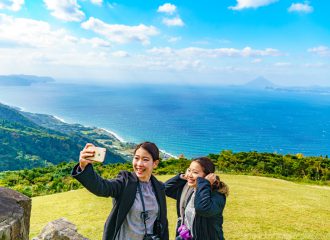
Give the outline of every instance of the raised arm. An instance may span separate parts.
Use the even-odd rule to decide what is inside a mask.
[[[212,192],[211,185],[210,183],[207,179],[199,177],[197,179],[197,185],[195,199],[195,203],[194,201],[196,214],[206,217],[211,217],[218,214],[222,213],[225,206],[225,204],[226,200],[224,195],[217,192]]]
[[[92,165],[88,164],[83,171],[79,171],[79,165],[77,164],[74,168],[72,172],[72,176],[78,180],[86,189],[98,196],[107,197],[111,197],[118,198],[120,195],[123,188],[125,184],[125,176],[129,173],[122,171],[118,174],[117,178],[109,180],[104,179],[95,172]]]
[[[187,182],[185,179],[181,178],[181,174],[179,174],[170,179],[165,182],[165,190],[166,196],[171,197],[169,198],[177,199],[178,195],[178,191],[181,190],[186,183]]]

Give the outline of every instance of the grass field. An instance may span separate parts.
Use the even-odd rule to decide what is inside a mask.
[[[224,213],[224,232],[227,240],[253,240],[262,239],[269,240],[290,239],[305,240],[309,239],[330,240],[330,187],[325,187],[313,185],[299,184],[282,180],[261,177],[237,175],[221,175],[222,179],[230,186],[230,193]],[[111,199],[97,197],[83,189],[64,193],[32,198],[32,210],[30,234],[31,238],[39,234],[42,228],[50,221],[63,217],[76,224],[80,233],[92,240],[101,240],[104,223],[111,209]],[[176,218],[175,202],[168,198],[168,214],[170,237],[174,238]],[[164,181],[171,176],[158,176],[160,180]]]

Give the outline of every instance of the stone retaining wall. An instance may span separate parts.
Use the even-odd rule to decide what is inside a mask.
[[[24,195],[13,190],[6,188],[0,187],[0,240],[29,240],[29,232],[31,209],[31,199]],[[62,218],[53,221],[47,224],[43,229],[41,233],[36,237],[32,240],[89,240],[77,232],[77,227],[66,219]]]
[[[0,187],[0,240],[29,240],[30,213],[31,215],[31,199],[24,195],[13,190],[5,188]]]

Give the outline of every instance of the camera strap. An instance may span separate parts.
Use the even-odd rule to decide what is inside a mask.
[[[146,222],[149,217],[148,218],[148,213],[145,209],[145,206],[142,192],[141,187],[139,181],[138,182],[138,186],[140,197],[142,203],[143,211],[141,213],[141,218],[143,219],[145,230],[145,235],[147,235],[147,231]]]
[[[141,213],[141,218],[143,219],[145,230],[145,235],[148,235],[147,231],[146,222],[149,219],[148,212],[147,210],[146,212],[144,200],[140,184],[139,180],[138,182],[138,187],[140,198],[142,203],[143,211]],[[156,234],[161,234],[162,225],[160,223],[160,211],[161,211],[159,202],[157,201],[158,207],[157,219],[156,220],[157,223]],[[157,200],[157,196],[155,192],[154,193]],[[153,231],[155,231],[155,225],[153,228]],[[154,232],[153,232],[154,234],[156,233]]]

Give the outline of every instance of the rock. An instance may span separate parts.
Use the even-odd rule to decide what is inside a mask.
[[[5,188],[0,187],[0,240],[29,240],[29,230],[31,210],[31,199],[24,195],[13,190]],[[62,218],[49,223],[44,228],[39,236],[32,240],[89,240],[77,232],[77,227],[66,219]]]
[[[45,226],[40,234],[36,237],[31,240],[87,240],[89,239],[82,236],[82,235],[77,232],[77,227],[66,219],[64,218],[60,218],[49,223]]]
[[[13,190],[6,188],[0,187],[0,240],[29,240],[29,231],[31,208],[31,199],[24,195]]]

